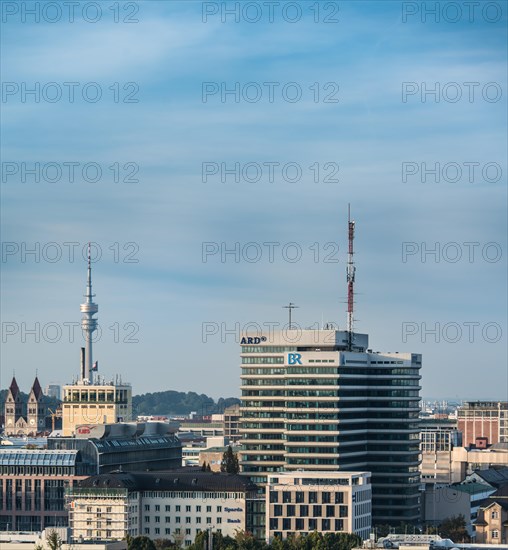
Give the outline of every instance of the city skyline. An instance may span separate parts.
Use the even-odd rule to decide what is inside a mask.
[[[93,347],[100,374],[109,378],[119,371],[137,394],[167,389],[239,397],[239,335],[248,323],[287,323],[286,303],[295,302],[294,322],[304,327],[330,322],[346,327],[347,203],[356,222],[356,331],[370,334],[372,350],[422,353],[422,396],[506,400],[508,383],[506,343],[506,8],[499,18],[477,11],[472,22],[464,15],[457,23],[404,12],[404,2],[340,2],[339,14],[303,11],[301,20],[291,23],[280,14],[254,24],[245,19],[223,23],[210,2],[139,2],[136,24],[115,23],[113,11],[104,12],[101,21],[90,23],[77,13],[75,23],[22,20],[13,14],[2,23],[3,74],[2,107],[2,388],[8,387],[13,369],[21,389],[29,387],[37,369],[43,386],[51,382],[67,383],[79,374],[80,312],[86,281],[86,244],[99,244],[102,258],[92,264],[102,337]],[[82,99],[83,83],[98,83],[103,94],[96,103]],[[39,82],[40,100],[21,96],[22,82],[32,89]],[[94,166],[82,176],[85,163],[99,163],[103,173],[94,184]],[[69,82],[78,82],[75,102],[65,101]],[[36,162],[58,165],[38,169],[39,183],[30,172]],[[221,342],[221,324],[239,333]],[[439,323],[439,342],[429,332],[424,343],[422,333]],[[66,175],[72,162],[79,163],[73,183]],[[40,334],[38,344],[29,333],[23,341],[23,326]],[[237,242],[239,252],[222,257],[221,248],[232,250]],[[68,336],[69,323],[76,323],[73,343]],[[267,82],[277,82],[271,103]],[[239,84],[239,95],[222,95]],[[439,182],[430,171],[439,162]],[[260,88],[263,95],[257,103],[251,100]],[[37,255],[25,253],[39,243]],[[437,86],[440,93],[421,95]],[[493,101],[500,87],[503,100]],[[61,169],[60,181],[50,181]]]

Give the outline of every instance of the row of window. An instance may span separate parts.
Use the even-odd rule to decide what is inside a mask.
[[[192,518],[187,516],[185,519],[185,524],[190,524],[194,522],[200,525],[202,518],[200,517]],[[182,516],[174,516],[174,522],[178,524],[182,523]],[[144,516],[144,523],[147,524],[151,522],[151,516]],[[154,523],[161,523],[161,516],[154,516]],[[168,516],[165,516],[165,523],[172,523],[172,518]],[[222,518],[218,516],[215,520],[215,523],[220,524],[222,523]],[[212,524],[212,517],[206,517],[206,524]]]
[[[151,504],[144,504],[144,511],[147,512],[151,510]],[[192,512],[192,505],[185,505],[185,512]],[[202,505],[196,505],[194,510],[198,513],[202,511]],[[153,509],[157,512],[161,512],[161,505],[156,504]],[[171,512],[171,505],[165,505],[164,507],[166,512]],[[180,512],[183,506],[180,505],[175,505],[175,511]],[[220,506],[216,506],[216,512],[221,514],[222,510],[222,506],[218,505]],[[212,512],[212,506],[207,504],[206,508],[206,512]]]
[[[305,520],[301,518],[284,518],[281,520],[278,518],[270,518],[269,529],[273,531],[280,529],[284,531],[288,531],[292,530],[301,531],[305,530]],[[333,526],[334,531],[344,531],[344,519],[335,519],[333,520],[324,518],[319,520],[311,517],[308,521],[307,530],[310,531],[318,530],[323,531],[331,531]],[[283,534],[275,532],[273,536],[280,536]]]

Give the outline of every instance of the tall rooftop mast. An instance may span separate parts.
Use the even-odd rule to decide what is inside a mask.
[[[349,352],[352,350],[354,331],[354,318],[353,314],[354,306],[354,292],[355,270],[353,255],[354,253],[353,246],[355,222],[351,221],[350,212],[350,206],[348,203],[348,250],[347,275],[348,295],[347,318],[348,348]]]
[[[94,295],[92,292],[91,267],[91,246],[89,242],[88,247],[88,259],[87,282],[86,293],[85,295],[86,301],[80,305],[80,309],[83,314],[81,325],[83,333],[85,337],[86,344],[85,361],[85,366],[84,371],[82,374],[83,382],[93,383],[92,376],[93,361],[92,348],[93,332],[97,330],[97,326],[98,320],[93,317],[98,311],[98,305],[93,302]]]

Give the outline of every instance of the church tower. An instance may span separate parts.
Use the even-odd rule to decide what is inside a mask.
[[[23,415],[23,404],[17,382],[14,375],[6,397],[4,414],[5,418],[5,435],[17,435],[16,423]]]
[[[29,435],[35,435],[45,429],[45,418],[47,414],[47,409],[42,389],[37,376],[36,377],[29,394],[27,406],[27,422]]]

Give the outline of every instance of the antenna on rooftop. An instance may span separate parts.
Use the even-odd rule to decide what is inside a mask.
[[[352,350],[354,331],[354,319],[353,315],[354,305],[354,295],[355,267],[353,257],[354,251],[353,246],[355,222],[351,221],[350,210],[350,204],[348,204],[348,255],[347,270],[348,298],[347,315],[348,351]]]
[[[282,307],[289,310],[289,327],[287,328],[291,329],[292,327],[292,310],[296,308],[299,308],[299,306],[297,306],[291,302],[286,306],[284,306]]]

